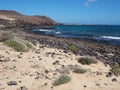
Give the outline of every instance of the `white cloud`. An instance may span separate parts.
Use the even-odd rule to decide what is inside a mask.
[[[86,7],[89,7],[89,4],[86,0],[84,3]]]
[[[86,7],[89,7],[91,3],[98,1],[96,0],[86,0],[84,3]]]

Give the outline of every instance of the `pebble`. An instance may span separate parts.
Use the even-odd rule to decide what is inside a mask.
[[[113,77],[112,82],[117,82],[117,80],[118,79],[114,78]]]
[[[97,86],[100,86],[100,83],[96,83]]]
[[[22,58],[22,56],[21,55],[17,55],[18,58]]]
[[[23,90],[27,90],[29,89],[24,86],[21,86],[20,89]]]
[[[84,85],[85,88],[88,86]]]
[[[15,81],[10,81],[6,83],[10,86],[15,85],[17,85],[17,82]]]
[[[10,60],[9,58],[5,58],[4,56],[0,56],[0,62],[6,62]]]

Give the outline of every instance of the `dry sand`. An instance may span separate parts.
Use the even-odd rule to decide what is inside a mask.
[[[97,64],[87,65],[83,65],[77,62],[77,58],[82,57],[80,56],[75,56],[74,54],[70,53],[64,53],[62,50],[45,47],[41,47],[43,46],[41,45],[34,46],[34,49],[33,49],[28,52],[22,52],[22,53],[14,51],[14,50],[10,48],[5,46],[1,43],[0,44],[0,56],[4,56],[4,58],[10,60],[1,62],[0,60],[0,90],[120,90],[120,77],[117,77],[113,75],[110,77],[106,77],[107,74],[110,70],[109,64],[108,66],[106,66],[101,62],[99,60]],[[71,74],[67,74],[71,77],[71,81],[68,83],[61,85],[57,86],[53,86],[52,84],[56,78],[57,79],[60,75],[60,73],[55,70],[61,68],[62,65],[66,66],[69,65],[77,65],[82,67],[88,70],[87,73],[83,74],[76,74],[72,72],[69,73]],[[13,85],[11,86],[7,85],[7,81],[8,83],[10,81],[16,81],[17,83],[17,85]],[[53,65],[53,64],[55,61],[59,61],[59,64],[57,65]],[[28,89],[21,89],[19,88],[23,86],[27,88]],[[118,80],[113,82],[112,79],[115,78]]]

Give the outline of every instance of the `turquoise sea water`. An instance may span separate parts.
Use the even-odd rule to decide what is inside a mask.
[[[81,39],[88,39],[100,41],[104,41],[109,42],[113,44],[117,44],[120,45],[120,25],[61,25],[57,26],[55,26],[51,27],[55,29],[54,30],[50,30],[42,29],[37,30],[37,31],[42,32],[44,32],[45,35],[52,35],[58,37],[72,38]]]

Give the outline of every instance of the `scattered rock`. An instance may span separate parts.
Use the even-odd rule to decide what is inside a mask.
[[[10,81],[6,83],[10,86],[15,85],[17,85],[17,82],[15,81]]]
[[[98,86],[102,85],[100,83],[96,83],[97,87]]]
[[[40,49],[39,49],[35,51],[35,53],[40,54]]]
[[[54,63],[53,61],[53,65],[59,65],[60,63],[59,62],[61,61],[55,61]]]
[[[17,55],[18,58],[22,58],[22,56],[21,55]]]
[[[53,87],[50,88],[53,89]]]
[[[10,58],[7,58],[3,56],[0,56],[0,62],[6,62],[10,60]]]
[[[40,78],[37,74],[35,78],[35,79],[39,79]]]
[[[103,84],[107,86],[109,84],[105,83]]]
[[[107,72],[109,73],[105,76],[107,77],[111,77],[113,75],[112,72]]]
[[[50,72],[47,70],[45,70],[45,74],[48,74]]]
[[[96,74],[97,75],[102,75],[102,73],[97,71]]]
[[[112,82],[117,82],[117,80],[118,79],[114,78],[113,77]]]
[[[84,85],[85,88],[88,86]]]
[[[67,51],[65,50],[62,52],[67,53]]]
[[[39,68],[41,67],[37,64],[30,67],[34,68]]]
[[[21,53],[20,51],[20,55],[23,55],[22,51]]]
[[[9,51],[5,51],[5,53],[10,54],[10,52]]]
[[[20,84],[22,81],[19,81]]]
[[[21,86],[20,89],[23,90],[27,90],[29,89],[24,86]]]
[[[48,84],[47,81],[44,85],[45,86],[49,85]]]

